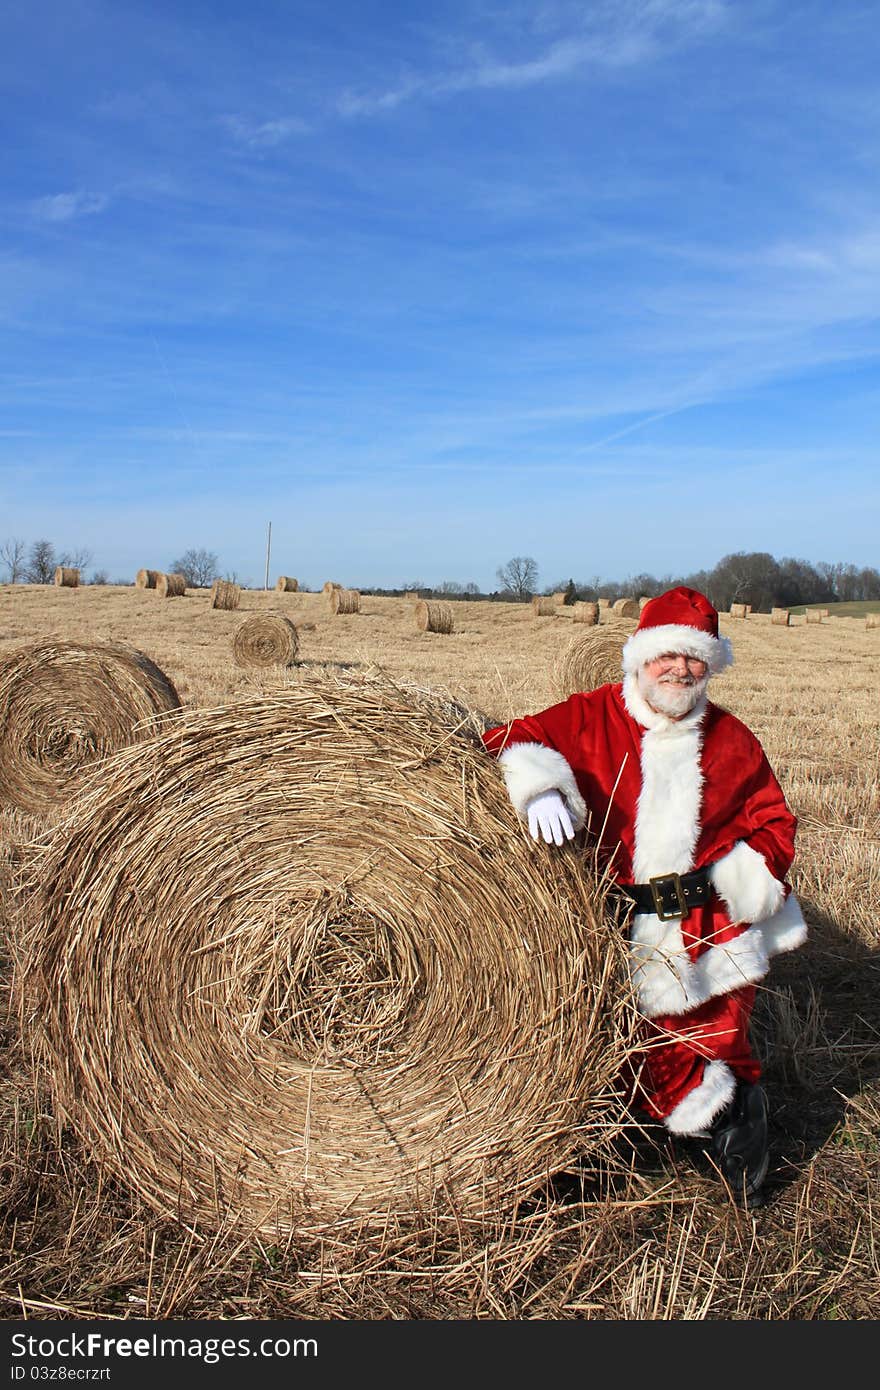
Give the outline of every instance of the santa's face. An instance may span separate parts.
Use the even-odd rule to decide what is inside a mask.
[[[675,720],[683,718],[695,705],[707,688],[709,675],[707,663],[697,658],[680,653],[667,653],[643,664],[638,670],[638,685],[641,695],[653,710]]]

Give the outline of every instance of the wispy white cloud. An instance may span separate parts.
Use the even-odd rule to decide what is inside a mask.
[[[572,76],[584,69],[611,70],[635,67],[654,60],[681,45],[696,40],[725,23],[731,10],[725,0],[619,0],[614,5],[599,5],[587,19],[588,29],[560,36],[536,53],[513,59],[498,58],[484,46],[455,69],[436,74],[409,74],[393,87],[377,92],[342,91],[335,104],[336,114],[347,118],[380,114],[418,97],[429,98],[479,90],[517,90]],[[584,20],[579,6],[578,13],[582,26]]]
[[[48,195],[33,202],[32,209],[39,218],[51,222],[66,222],[83,217],[99,214],[107,207],[109,200],[108,196],[102,193],[94,193],[84,190]]]
[[[298,117],[287,117],[257,122],[235,115],[227,115],[222,118],[222,123],[229,131],[237,143],[252,149],[269,148],[277,147],[289,139],[308,134],[312,128],[308,122]]]

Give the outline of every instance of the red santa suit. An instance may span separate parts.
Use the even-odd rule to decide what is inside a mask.
[[[729,641],[718,636],[717,613],[703,596],[683,587],[644,606],[638,628],[623,648],[623,682],[573,696],[545,710],[485,732],[486,748],[499,758],[514,808],[524,821],[529,800],[553,788],[563,796],[576,830],[584,827],[598,843],[600,860],[619,884],[647,884],[651,878],[709,868],[710,899],[683,918],[662,919],[652,912],[636,911],[629,928],[629,958],[636,995],[649,1037],[639,1074],[638,1096],[643,1106],[673,1133],[700,1136],[733,1098],[737,1079],[757,1081],[761,1068],[749,1048],[748,1026],[756,985],[765,975],[772,955],[798,947],[806,938],[805,920],[785,878],[793,859],[796,822],[759,742],[740,720],[701,696],[691,712],[677,720],[655,711],[641,695],[636,674],[644,662],[669,652],[684,652],[707,662],[712,674],[732,661]]]

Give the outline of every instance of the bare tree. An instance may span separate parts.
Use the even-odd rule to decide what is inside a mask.
[[[538,575],[538,564],[532,557],[516,556],[497,569],[497,577],[503,588],[512,593],[519,601],[529,599],[535,591]]]
[[[188,588],[200,588],[209,587],[220,575],[218,558],[216,554],[205,549],[190,548],[178,559],[171,562],[169,572],[183,574]]]
[[[22,539],[13,537],[6,540],[0,544],[0,560],[5,566],[7,574],[7,582],[11,584],[19,583],[24,577],[26,542]]]
[[[80,547],[72,550],[63,552],[58,558],[57,564],[67,567],[74,568],[84,571],[93,558],[91,551],[84,547]]]
[[[53,581],[58,562],[53,543],[47,540],[42,539],[32,543],[24,572],[27,583],[47,584]]]

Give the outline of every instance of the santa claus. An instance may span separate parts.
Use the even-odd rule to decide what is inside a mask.
[[[513,806],[534,837],[558,846],[584,828],[596,840],[598,856],[632,908],[628,920],[629,959],[637,1001],[650,1042],[640,1060],[635,1093],[638,1103],[673,1134],[708,1139],[717,1165],[735,1198],[746,1206],[759,1206],[768,1166],[768,1116],[759,1063],[750,1046],[749,1023],[756,989],[773,955],[799,947],[806,938],[805,922],[786,878],[793,859],[796,822],[758,740],[737,718],[706,699],[709,680],[733,661],[730,641],[719,635],[718,613],[703,594],[681,585],[647,602],[622,652],[622,680],[485,732],[484,743],[500,762]]]

